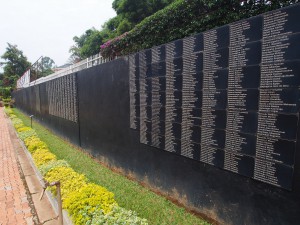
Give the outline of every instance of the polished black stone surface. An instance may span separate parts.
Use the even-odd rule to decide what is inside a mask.
[[[138,104],[151,106],[155,101],[160,104],[151,110],[155,112],[157,107],[164,107],[164,110],[159,110],[159,121],[169,120],[173,122],[167,126],[159,126],[165,128],[164,136],[171,136],[181,141],[182,150],[173,151],[189,158],[198,159],[203,162],[222,168],[220,160],[226,159],[226,165],[224,169],[290,190],[293,186],[280,186],[289,184],[293,182],[281,182],[281,173],[275,171],[273,166],[268,166],[268,160],[275,161],[293,167],[290,159],[295,155],[295,143],[297,137],[299,104],[300,71],[298,31],[300,26],[293,22],[297,17],[295,9],[291,7],[283,10],[241,21],[144,51],[138,62],[147,65],[146,72],[145,88],[147,92],[146,98],[142,97],[145,102]],[[225,152],[225,159],[222,153],[211,153],[216,150],[204,149],[195,151],[193,143],[208,146],[212,146]],[[156,76],[163,76],[164,80],[159,79],[159,91],[165,92],[157,97],[155,85],[158,81],[152,80]],[[286,153],[279,149],[283,140],[295,142],[288,144]],[[145,112],[145,120],[155,120],[147,108],[141,107]],[[262,169],[263,162],[269,172],[265,174],[274,178],[267,178]],[[137,63],[131,63],[132,70],[137,67]],[[151,132],[155,137],[159,133]],[[227,152],[233,156],[227,157]],[[196,157],[195,152],[201,156]],[[266,155],[264,159],[259,156]],[[215,155],[219,158],[214,160]],[[259,159],[256,164],[255,158]]]

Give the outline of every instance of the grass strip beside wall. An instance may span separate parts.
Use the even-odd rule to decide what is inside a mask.
[[[63,159],[68,162],[71,167],[77,172],[83,174],[92,182],[102,186],[113,192],[116,200],[120,206],[137,212],[139,216],[148,219],[149,224],[158,225],[208,225],[209,223],[186,211],[185,209],[174,204],[165,198],[160,196],[140,185],[136,182],[132,181],[125,177],[112,171],[104,166],[98,163],[93,159],[53,133],[35,121],[33,123],[33,128],[41,140],[45,142],[51,152],[59,159]],[[17,109],[13,109],[14,114],[23,121],[26,126],[30,126],[30,118],[26,115]]]

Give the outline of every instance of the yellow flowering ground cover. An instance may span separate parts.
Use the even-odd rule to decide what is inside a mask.
[[[69,194],[74,191],[77,191],[85,186],[86,186],[88,181],[84,175],[76,173],[73,169],[69,167],[59,166],[60,167],[55,167],[48,171],[45,175],[45,179],[49,182],[54,182],[59,180],[61,183],[61,188],[62,200],[67,199]],[[65,202],[66,201],[63,201],[63,206]]]
[[[34,161],[36,166],[39,167],[45,164],[46,164],[51,161],[56,160],[56,156],[50,152],[49,151],[49,150],[43,148],[41,149],[36,149],[36,150],[32,155],[32,157]]]
[[[95,225],[99,224],[146,225],[148,224],[147,220],[138,217],[136,213],[126,209],[119,207],[114,198],[114,194],[103,187],[89,182],[85,176],[76,172],[63,160],[58,160],[54,154],[50,152],[46,144],[39,139],[35,131],[31,128],[24,125],[21,119],[17,118],[11,109],[7,108],[4,110],[10,118],[19,136],[31,154],[35,164],[48,182],[60,181],[63,204],[63,208],[67,210],[71,216],[75,225]],[[56,194],[55,186],[49,189],[55,194]]]
[[[89,221],[96,209],[102,210],[104,214],[109,213],[114,205],[116,205],[116,202],[114,198],[114,194],[106,189],[98,185],[90,183],[82,188],[69,194],[69,196],[64,203],[64,207],[72,214],[77,216],[73,217],[76,224],[85,224]],[[88,210],[84,210],[88,207]],[[86,213],[80,213],[84,211]]]

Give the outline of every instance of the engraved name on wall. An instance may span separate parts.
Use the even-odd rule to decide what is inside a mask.
[[[46,83],[46,88],[48,100],[49,110],[49,114],[55,116],[77,123],[78,121],[78,111],[77,92],[76,75],[72,74],[55,79],[50,81]]]
[[[297,140],[297,129],[299,117],[300,77],[300,5],[296,5],[240,21],[215,29],[134,54],[129,57],[130,101],[130,127],[139,131],[141,143],[171,152],[215,166],[256,180],[291,190],[293,178],[294,162]]]

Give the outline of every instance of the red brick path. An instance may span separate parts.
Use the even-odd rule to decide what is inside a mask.
[[[5,118],[3,108],[0,107],[0,225],[26,225],[33,224],[32,219],[31,209],[28,202],[26,193],[24,185],[20,175],[16,159],[16,155],[13,146],[11,138],[9,134],[7,119]]]

